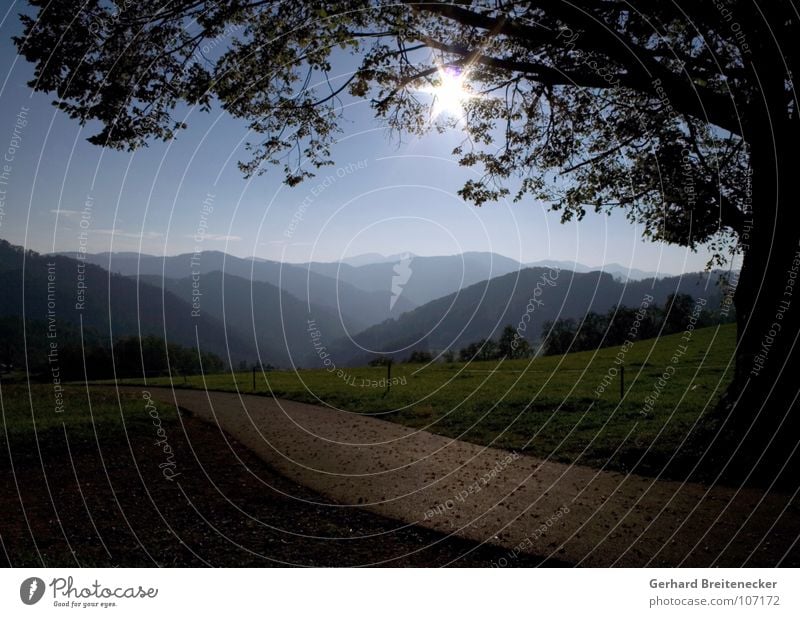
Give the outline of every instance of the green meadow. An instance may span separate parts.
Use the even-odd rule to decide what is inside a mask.
[[[593,351],[523,360],[421,365],[417,364],[394,364],[391,369],[392,385],[386,388],[387,367],[309,369],[257,372],[254,386],[252,372],[218,374],[175,379],[161,378],[148,380],[148,384],[258,394],[323,405],[380,418],[478,444],[518,450],[553,460],[621,470],[680,477],[699,455],[704,433],[714,429],[705,419],[731,378],[735,343],[735,325],[697,329],[689,336],[678,334],[634,343],[630,348],[612,347]],[[624,365],[624,389],[621,393],[621,369]]]
[[[57,411],[53,385],[49,384],[33,384],[29,387],[22,383],[4,384],[0,389],[0,415],[2,419],[3,437],[8,440],[30,438],[43,442],[52,437],[63,438],[64,427],[69,427],[70,438],[94,442],[97,438],[111,437],[125,441],[126,433],[153,432],[153,419],[146,414],[142,397],[132,392],[115,393],[112,389],[91,389],[90,393],[85,385],[66,385],[60,397],[62,411]],[[175,409],[164,406],[158,413],[158,420],[179,431],[180,427]]]

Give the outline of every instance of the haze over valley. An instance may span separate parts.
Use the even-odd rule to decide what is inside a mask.
[[[163,257],[133,253],[71,254],[38,255],[3,242],[2,282],[7,292],[0,306],[0,317],[26,320],[28,329],[46,314],[48,292],[54,292],[58,322],[108,339],[133,335],[153,335],[184,346],[216,354],[232,367],[255,365],[314,368],[321,366],[320,345],[342,365],[364,364],[382,354],[401,360],[414,351],[455,352],[474,340],[496,338],[507,324],[517,327],[535,295],[537,305],[521,335],[535,348],[544,323],[559,319],[581,320],[589,311],[604,313],[616,305],[637,307],[649,293],[662,305],[672,293],[706,297],[710,309],[719,308],[722,292],[718,272],[647,278],[650,273],[624,269],[616,264],[604,271],[577,264],[552,261],[523,264],[496,254],[475,252],[449,256],[365,255],[335,263],[315,262],[300,264],[241,258],[214,251]],[[80,310],[76,309],[78,272],[85,271]],[[49,271],[58,273],[48,288]],[[18,301],[24,286],[25,307]],[[313,341],[309,334],[311,328],[319,334]]]

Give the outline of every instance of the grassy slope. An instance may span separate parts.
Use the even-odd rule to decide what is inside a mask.
[[[523,361],[491,362],[444,365],[394,365],[391,376],[405,379],[406,384],[393,386],[390,393],[369,383],[386,376],[385,368],[345,369],[344,377],[321,369],[258,374],[256,392],[370,414],[414,427],[477,443],[517,449],[556,460],[621,470],[680,477],[698,454],[684,444],[672,466],[665,470],[665,465],[728,384],[735,341],[735,326],[729,325],[694,331],[685,354],[671,361],[684,342],[678,334],[636,343],[625,356],[626,388],[624,399],[620,400],[619,377],[614,377],[607,389],[598,396],[596,390],[614,364],[620,347]],[[240,373],[191,378],[175,386],[228,390],[240,388],[243,393],[253,393],[251,373]],[[668,366],[675,367],[648,414],[644,408],[646,399],[655,395],[658,381]],[[169,385],[169,378],[151,381],[151,385]]]

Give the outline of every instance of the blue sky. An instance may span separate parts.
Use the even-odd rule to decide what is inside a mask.
[[[371,115],[366,102],[355,102],[348,110],[342,138],[333,151],[336,166],[321,170],[319,176],[291,189],[282,184],[279,167],[249,181],[243,177],[235,162],[248,158],[242,147],[248,136],[245,124],[219,113],[186,112],[189,128],[170,144],[157,143],[133,153],[106,150],[86,143],[92,127],[82,127],[56,110],[44,94],[32,94],[26,84],[33,71],[17,54],[9,38],[19,31],[19,3],[1,16],[0,150],[7,151],[19,111],[27,107],[27,124],[21,131],[21,146],[13,153],[5,204],[0,216],[0,237],[41,252],[77,249],[81,212],[91,197],[88,252],[141,250],[153,254],[174,254],[196,250],[221,250],[236,255],[295,261],[328,261],[368,252],[394,254],[408,251],[420,255],[452,254],[464,251],[492,251],[526,262],[546,259],[573,260],[593,266],[616,262],[646,270],[676,273],[703,269],[708,257],[704,251],[696,254],[683,248],[642,242],[639,231],[619,213],[610,216],[590,214],[582,221],[561,225],[557,213],[546,212],[546,205],[534,201],[490,204],[479,209],[460,200],[455,191],[475,172],[458,166],[450,153],[459,138],[457,131],[397,142]],[[203,220],[204,202],[214,208],[206,217],[207,233],[198,245],[195,236]]]

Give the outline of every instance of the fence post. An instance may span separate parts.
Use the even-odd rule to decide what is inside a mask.
[[[389,393],[391,385],[391,373],[392,359],[390,358],[387,364],[387,388],[386,392]]]
[[[256,390],[256,368],[257,367],[253,366],[252,371],[252,387],[254,393]]]
[[[624,365],[622,365],[620,371],[620,399],[621,401],[624,397],[624,383],[625,379],[624,372]]]

